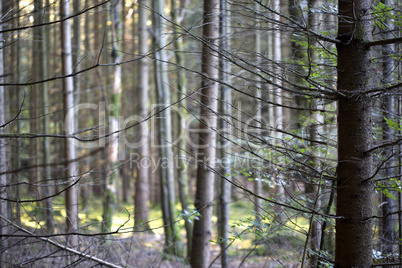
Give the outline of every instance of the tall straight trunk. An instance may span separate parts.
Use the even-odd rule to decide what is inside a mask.
[[[146,165],[142,165],[141,159],[148,161],[150,156],[149,151],[149,122],[144,122],[141,126],[140,138],[144,141],[137,150],[139,157],[137,165],[137,175],[135,185],[135,190],[134,203],[135,207],[134,224],[139,225],[148,222],[149,217],[148,214],[149,186],[149,167]],[[138,61],[138,79],[137,90],[139,97],[138,105],[139,115],[142,120],[147,117],[149,110],[149,95],[148,91],[149,79],[149,64],[146,56]],[[148,13],[147,7],[151,4],[149,0],[139,0],[138,11],[138,47],[139,55],[145,55],[149,52],[148,41],[148,31],[147,27]],[[142,228],[147,228],[149,224],[145,224]]]
[[[85,53],[85,58],[83,63],[85,67],[86,66],[90,65],[92,61],[91,56],[92,47],[90,42],[91,36],[86,34],[83,41],[83,46],[89,51]],[[84,208],[86,208],[91,187],[90,184],[84,185],[83,184],[80,186],[79,195]],[[78,122],[77,129],[79,129],[83,126],[85,126],[85,122],[89,121],[92,115],[86,108],[81,115],[78,113],[79,118]],[[87,34],[90,30],[90,25],[94,25],[92,14],[86,12],[84,19],[84,27],[83,31]],[[81,170],[85,171],[89,169],[91,160],[91,158],[87,158],[83,164]],[[80,102],[91,103],[91,94],[84,94],[85,98],[83,101],[80,97]],[[83,79],[90,80],[91,78],[91,74],[86,73]],[[89,0],[84,0],[84,7],[89,7]]]
[[[290,58],[293,60],[291,61],[296,63],[296,71],[301,73],[304,71],[302,66],[298,63],[306,61],[305,48],[302,44],[302,39],[305,40],[305,36],[299,36],[299,29],[293,29],[291,33],[292,38],[290,38]],[[298,23],[303,24],[305,20],[303,12],[303,8],[304,4],[302,2],[295,0],[288,0],[288,9],[289,15],[292,19]],[[298,106],[307,107],[308,103],[307,98],[301,95],[295,95],[294,100]],[[298,89],[298,85],[304,85],[304,78],[300,75],[296,75],[293,77],[291,77],[291,82],[295,84],[294,89]],[[293,114],[291,120],[298,120],[302,116],[306,115],[306,111],[290,110]]]
[[[107,8],[108,5],[103,5],[95,8],[94,20],[94,24],[93,28],[94,34],[93,51],[94,49],[93,58],[94,64],[98,58],[98,54],[102,52],[102,43],[107,41],[108,36],[109,35],[105,34],[107,26],[106,23],[108,15]],[[101,90],[96,91],[93,95],[93,101],[100,103],[99,110],[99,117],[98,119],[104,126],[100,128],[100,132],[104,134],[107,131],[105,127],[107,121],[106,107],[104,106],[106,102],[106,94],[105,83],[107,83],[104,78],[108,76],[104,74],[104,70],[101,68],[97,68],[93,73],[94,77],[92,78],[96,83],[97,87]],[[93,193],[98,197],[105,197],[104,194],[106,182],[107,172],[102,172],[100,176],[100,181],[103,183],[93,183]],[[108,163],[107,152],[107,148],[105,145],[105,140],[101,140],[98,145],[104,148],[98,153],[98,157],[103,160],[100,163],[107,167]],[[102,3],[104,0],[93,0],[98,4]],[[101,54],[100,57],[104,57]]]
[[[319,108],[319,102],[316,98],[312,98],[310,105],[311,110],[310,115],[309,129],[310,147],[311,153],[310,160],[311,166],[313,170],[318,170],[319,162],[319,153],[320,149],[318,148],[319,134],[319,126],[321,123],[322,119],[319,113],[313,111]],[[310,221],[309,232],[307,236],[307,243],[309,241],[310,249],[313,253],[309,255],[309,267],[316,267],[318,263],[318,254],[320,238],[320,232],[318,222],[314,219],[314,215],[311,215]],[[319,205],[319,182],[314,179],[318,176],[314,173],[306,183],[305,188],[307,207],[315,211]],[[308,0],[308,28],[314,31],[319,31],[318,24],[322,19],[317,11],[315,11],[322,2],[318,0]],[[308,71],[312,73],[319,72],[323,72],[323,70],[319,70],[320,66],[318,61],[322,60],[315,55],[315,48],[317,45],[316,39],[310,38],[308,48],[308,64],[312,70]],[[317,63],[319,65],[315,67]]]
[[[177,66],[177,100],[183,99],[180,103],[178,109],[177,118],[178,124],[176,141],[178,138],[177,151],[177,175],[179,187],[178,186],[180,200],[182,208],[183,215],[190,215],[190,211],[188,189],[188,175],[187,152],[186,127],[187,107],[186,103],[187,101],[186,97],[187,91],[187,81],[185,73],[182,67],[185,62],[184,53],[182,53],[184,47],[182,38],[179,34],[179,26],[176,25],[181,25],[183,14],[179,17],[179,8],[176,0],[171,0],[172,8],[171,12],[172,20],[175,24],[173,27],[173,43],[175,51],[175,58]],[[185,218],[185,225],[187,241],[187,256],[190,256],[191,252],[191,248],[193,225],[190,219]]]
[[[80,70],[80,66],[81,46],[81,17],[83,16],[76,16],[73,20],[73,37],[72,41],[73,65],[74,72],[76,72]],[[75,104],[79,104],[80,103],[81,85],[81,79],[79,78],[74,79],[75,99],[74,97]],[[74,15],[80,12],[81,11],[81,7],[80,6],[81,0],[73,0],[73,13]],[[79,120],[79,117],[77,117],[76,121],[76,125],[78,129]]]
[[[36,42],[38,42],[38,47],[39,49],[34,52],[37,54],[38,60],[36,67],[37,77],[38,80],[45,80],[48,76],[48,70],[47,31],[46,27],[40,27],[38,30],[38,36],[36,36]],[[45,166],[43,172],[44,184],[42,187],[43,197],[49,197],[49,186],[51,178],[51,172],[49,164],[50,162],[50,147],[49,138],[43,137],[42,142],[43,151],[42,157],[42,161]],[[37,89],[42,91],[42,115],[43,133],[49,133],[49,114],[48,87],[48,83],[43,83]],[[53,209],[52,202],[52,198],[46,198],[43,202],[44,202],[46,226],[48,232],[51,233],[54,228],[54,222],[52,213]],[[38,7],[36,14],[38,23],[42,23],[47,22],[46,18],[48,18],[47,14],[42,14],[48,10],[43,7],[43,0],[36,0],[34,5]],[[46,19],[43,22],[42,19]]]
[[[261,130],[262,124],[260,123],[262,119],[262,105],[260,100],[262,97],[262,85],[261,80],[258,76],[257,78],[255,95],[256,99],[256,112],[255,116],[256,118],[256,122],[255,127],[259,134],[262,134],[260,130]],[[259,222],[261,219],[260,213],[262,212],[261,207],[262,203],[260,198],[261,192],[262,185],[261,170],[258,170],[259,177],[254,180],[254,194],[255,192],[254,202],[255,220]],[[262,49],[261,44],[261,32],[258,28],[259,24],[257,24],[257,29],[255,32],[255,50],[257,65],[261,67],[261,53]],[[256,12],[260,12],[260,6],[257,2],[255,5]]]
[[[109,3],[111,4],[110,11],[110,15],[112,23],[112,62],[115,63],[113,77],[113,85],[110,104],[108,108],[109,112],[109,132],[112,133],[118,131],[119,127],[118,123],[120,106],[121,88],[121,73],[122,71],[120,63],[122,59],[121,47],[122,31],[122,9],[121,0],[114,0]],[[119,176],[119,172],[115,169],[119,163],[118,140],[118,133],[111,135],[109,140],[108,151],[108,163],[109,165],[108,172],[105,183],[105,193],[103,219],[103,232],[110,232],[112,227],[113,214],[117,201],[117,184]]]
[[[339,10],[338,38],[342,43],[337,45],[338,61],[337,67],[338,75],[337,89],[345,96],[338,96],[338,167],[337,190],[337,205],[336,234],[335,267],[370,267],[372,263],[372,220],[373,182],[370,178],[372,174],[372,154],[367,152],[372,147],[371,115],[372,105],[370,98],[365,92],[370,88],[371,54],[365,43],[371,41],[371,0],[347,0],[338,2]]]
[[[21,65],[21,60],[20,56],[21,50],[21,42],[17,42],[15,46],[16,54],[15,66],[15,70],[17,74],[20,73]],[[21,225],[21,208],[19,203],[15,203],[15,223],[19,225]],[[15,90],[16,98],[16,103],[18,107],[22,101],[22,90],[18,89]],[[15,187],[15,192],[16,198],[20,199],[20,187],[17,182],[17,184]],[[19,158],[15,158],[15,165],[14,169],[17,169],[21,167],[21,162]],[[16,133],[21,133],[21,123],[17,121],[16,128]],[[20,151],[20,146],[15,146],[15,155],[19,155]],[[16,10],[19,6],[19,0],[15,0],[14,6]],[[15,25],[18,29],[20,26],[20,21],[18,18]],[[16,35],[17,40],[20,40],[20,31],[18,31],[17,36]],[[20,81],[18,75],[15,80],[17,84]]]
[[[402,240],[402,194],[399,190],[398,192],[397,205],[398,212],[399,210],[398,217],[398,238],[400,242]],[[402,149],[400,144],[398,147],[398,174],[402,174]],[[398,96],[397,101],[397,114],[399,118],[402,114],[402,100],[400,96]],[[398,252],[400,256],[402,253],[402,244],[400,243],[398,245]],[[398,130],[398,134],[402,136],[402,130]]]
[[[183,249],[181,241],[181,236],[179,232],[177,221],[175,189],[174,170],[174,159],[172,143],[173,141],[173,134],[171,110],[168,108],[171,100],[167,72],[166,36],[165,29],[165,21],[163,21],[164,13],[164,0],[155,0],[153,3],[154,12],[153,13],[153,24],[155,47],[155,82],[158,107],[161,113],[158,119],[158,132],[160,143],[160,169],[161,204],[165,230],[166,249],[168,253],[179,256],[183,256]]]
[[[220,66],[221,70],[220,75],[220,80],[224,83],[220,86],[221,94],[221,114],[223,117],[221,121],[221,128],[223,132],[220,137],[221,161],[221,173],[225,178],[219,178],[220,184],[219,206],[218,225],[218,237],[222,240],[220,244],[221,252],[221,264],[223,268],[229,267],[227,250],[227,246],[229,239],[228,231],[230,211],[231,183],[227,180],[231,180],[231,144],[229,140],[232,131],[229,123],[232,112],[232,104],[231,89],[224,84],[231,85],[230,76],[231,68],[227,60],[221,57],[220,60]],[[225,0],[220,0],[220,7],[221,11],[220,20],[220,45],[221,55],[227,55],[227,53],[230,49],[230,36],[228,32],[230,28],[230,15],[228,2]]]
[[[273,101],[275,105],[273,109],[275,121],[274,123],[275,131],[277,132],[275,136],[278,144],[281,142],[283,136],[281,132],[284,127],[284,113],[282,105],[283,101],[282,90],[281,88],[282,84],[281,70],[279,66],[282,58],[282,47],[281,32],[279,28],[280,15],[276,14],[273,14],[273,20],[277,22],[273,25],[272,40],[273,66],[273,71],[276,76],[275,76],[273,80],[274,84],[273,95]],[[278,180],[276,190],[279,199],[283,201],[285,193],[283,182]],[[280,0],[275,0],[272,2],[273,10],[277,11],[278,13],[281,12],[281,4]],[[282,209],[280,206],[276,206],[276,211],[280,220],[284,219],[283,218]],[[281,159],[276,161],[281,162]]]
[[[81,51],[82,53],[81,46],[81,27],[82,15],[78,16],[75,16],[73,20],[72,31],[73,35],[72,42],[72,64],[73,72],[78,72],[81,68]],[[85,80],[78,76],[74,78],[74,105],[80,104],[81,100],[81,81]],[[72,4],[73,16],[81,11],[81,4],[82,0],[72,0]],[[82,123],[85,116],[78,111],[75,119],[75,123],[76,129],[80,129]],[[78,155],[82,152],[77,148],[76,150]],[[84,190],[80,186],[79,194],[80,196],[80,192]],[[86,49],[91,50],[87,46]],[[76,171],[80,173],[80,169]]]
[[[275,127],[276,126],[275,113],[275,106],[271,104],[268,104],[268,117],[267,122],[268,120],[268,125],[271,126]],[[273,35],[270,31],[267,35],[267,58],[272,59],[273,57]],[[269,102],[273,103],[274,101],[274,97],[275,93],[274,91],[274,87],[270,82],[267,86],[268,95],[267,98]],[[273,71],[273,66],[269,66],[267,67],[271,70],[269,71]]]
[[[65,199],[66,203],[66,216],[67,232],[76,232],[78,228],[78,187],[75,183],[78,178],[76,175],[78,170],[78,166],[76,162],[71,160],[76,159],[76,152],[72,140],[65,138],[65,158],[68,163],[66,167],[67,171],[66,178],[68,182],[65,187],[67,187]],[[71,29],[70,20],[61,21],[62,49],[62,71],[63,75],[68,75],[72,73],[72,60],[71,37]],[[65,125],[65,133],[68,135],[75,133],[75,122],[74,118],[68,118],[67,115],[70,109],[72,109],[74,105],[74,92],[73,77],[68,77],[63,79],[63,95],[64,103]],[[70,13],[70,0],[62,0],[60,4],[61,12],[61,19],[69,17]],[[78,245],[78,236],[73,235],[68,238],[69,245],[73,246]]]
[[[394,238],[393,229],[393,217],[390,213],[392,212],[393,199],[384,193],[381,194],[381,203],[382,214],[381,225],[381,251],[385,254],[393,252],[393,242]],[[383,115],[383,137],[384,141],[391,141],[394,136],[394,132],[392,128],[388,126],[385,119],[393,119],[394,115],[394,96],[388,95],[384,95],[382,107]],[[383,70],[382,69],[383,74],[382,85],[385,87],[393,82],[393,78],[392,74],[393,70],[393,62],[392,55],[394,55],[394,44],[387,44],[382,46]],[[393,167],[395,163],[395,158],[393,157],[384,164],[384,170],[383,175],[386,177],[390,177],[395,174],[393,171]],[[393,37],[392,30],[393,32],[393,26],[389,19],[385,19],[384,23],[386,26],[386,33],[383,34],[385,39],[389,39]],[[385,159],[389,157],[393,154],[393,148],[389,147],[384,150],[383,154]],[[383,3],[388,6],[392,6],[393,1],[387,0],[382,0]],[[388,186],[385,182],[384,187]]]
[[[131,105],[131,101],[134,100],[133,93],[135,92],[133,84],[131,80],[138,81],[137,75],[131,76],[135,74],[130,65],[122,69],[122,80],[124,83],[126,90],[123,94],[125,98],[121,98],[121,114],[133,114]],[[121,165],[120,171],[121,181],[119,186],[120,192],[118,200],[124,203],[129,202],[129,198],[132,197],[131,193],[131,183],[132,173],[130,170],[130,164],[126,162]],[[122,43],[121,47],[122,51],[127,51],[130,46],[132,47],[131,51],[134,53],[137,53],[135,45],[134,41],[131,45],[123,41],[127,39],[129,32],[129,24],[127,24],[128,17],[126,4],[127,2],[126,0],[122,0]],[[121,156],[120,160],[125,160],[129,159],[131,152],[130,148],[128,148],[122,144],[119,145],[123,146],[120,155]],[[130,77],[134,77],[134,79],[127,79],[127,75]],[[133,22],[134,21],[132,16],[131,18]],[[122,59],[124,62],[124,55]],[[131,25],[135,25],[132,22]],[[130,200],[131,203],[134,200]],[[131,83],[127,82],[130,81]]]
[[[310,144],[311,153],[310,162],[314,170],[318,170],[319,162],[318,158],[319,156],[319,150],[317,141],[319,141],[319,137],[318,124],[320,124],[320,116],[316,113],[312,112],[310,116],[310,126],[309,137],[311,141]],[[308,267],[317,267],[318,259],[318,251],[320,248],[319,241],[320,243],[320,232],[318,222],[314,219],[314,215],[311,215],[310,221],[309,232],[306,239],[310,246],[310,249],[313,253],[310,254],[309,259],[309,263]],[[315,174],[306,182],[305,187],[305,191],[307,203],[307,207],[315,211],[319,206],[319,182],[315,180],[317,174]],[[318,109],[318,103],[315,99],[311,101],[311,109]]]
[[[219,34],[219,0],[204,0],[204,9],[202,55],[202,61],[201,72],[203,75],[201,83],[201,101],[199,135],[199,142],[197,176],[195,202],[195,209],[200,213],[200,217],[194,221],[194,228],[191,255],[191,265],[196,268],[208,266],[210,257],[210,244],[212,229],[213,196],[214,188],[214,174],[216,151],[216,134],[217,120],[216,115],[217,111],[218,87],[217,79],[219,78],[219,73],[217,68],[218,58],[213,49],[217,49]]]
[[[280,15],[276,14],[273,14],[273,20],[278,22],[273,25],[272,40],[272,49],[274,64],[273,68],[276,75],[274,79],[275,88],[274,93],[274,102],[277,104],[274,109],[275,115],[275,123],[274,127],[275,127],[279,130],[283,130],[283,120],[284,120],[283,116],[282,97],[283,99],[281,86],[282,86],[281,74],[281,70],[278,66],[282,58],[282,47],[281,32],[279,28]],[[274,11],[281,13],[280,0],[275,0],[272,3]],[[282,135],[279,131],[277,137],[280,139]]]
[[[7,228],[7,224],[4,220],[0,220],[0,267],[6,267],[6,257],[7,241],[5,236],[8,232]],[[5,218],[8,218],[7,207],[7,202],[3,199],[7,198],[6,188],[7,182],[7,175],[3,173],[0,177],[0,197],[2,198],[0,201],[0,215]],[[0,173],[7,171],[7,166],[6,143],[4,139],[0,139]],[[0,125],[4,124],[6,119],[5,116],[6,108],[5,97],[5,93],[4,86],[0,86]],[[5,75],[4,66],[4,53],[3,49],[4,45],[3,37],[1,34],[0,39],[0,83],[4,83],[4,73]],[[3,0],[0,0],[0,14],[2,14]],[[0,134],[3,134],[4,130],[1,126],[0,129]],[[0,31],[3,30],[3,26],[0,22]]]
[[[40,126],[40,120],[38,120],[39,116],[41,97],[40,90],[41,92],[41,85],[34,85],[30,90],[30,96],[29,109],[30,119],[29,124],[31,133],[38,133]],[[41,66],[41,59],[39,53],[37,53],[41,48],[41,28],[33,28],[32,56],[32,66],[31,64],[32,72],[32,79],[38,82],[41,78],[40,68]],[[39,193],[41,189],[36,186],[40,178],[40,168],[35,168],[29,173],[28,178],[29,183],[28,192],[38,199],[40,198]],[[32,154],[30,158],[30,164],[34,166],[38,165],[40,157],[35,153],[40,151],[40,141],[36,139],[29,139],[29,153]],[[34,24],[42,24],[42,17],[40,13],[42,9],[41,1],[35,0],[34,3],[33,18],[34,16]]]
[[[330,226],[330,221],[323,220],[321,226],[320,224],[321,236],[319,245],[321,251],[325,250],[332,255],[334,254],[334,234],[333,227]],[[326,215],[330,214],[335,197],[336,191],[336,181],[332,180],[331,184],[327,186],[323,185],[323,200],[325,195],[324,191],[325,192],[329,192],[328,200],[325,206],[325,210],[322,212]],[[332,77],[336,76],[336,70],[329,66],[324,66],[323,69],[324,73],[330,78],[324,82],[332,88],[335,88],[335,82]],[[324,17],[324,25],[322,26],[325,30],[333,26],[331,25],[336,25],[337,21],[334,16],[330,17]],[[329,133],[326,135],[332,135],[336,129],[333,124],[328,124],[324,123],[323,127],[323,133]],[[328,114],[324,114],[322,121],[326,123],[328,119],[332,121],[332,115]],[[327,49],[335,49],[335,44],[327,42],[329,43],[324,44]],[[329,105],[336,110],[336,101]],[[324,202],[320,205],[323,206]]]

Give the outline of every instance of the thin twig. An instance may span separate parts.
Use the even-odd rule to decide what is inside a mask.
[[[54,241],[49,238],[41,237],[36,235],[22,227],[17,225],[11,221],[4,217],[0,215],[0,218],[5,221],[12,225],[19,230],[30,235],[39,239],[45,242],[47,242],[61,249],[69,252],[82,257],[86,258],[90,260],[98,263],[107,267],[116,268],[124,268],[121,266],[119,266],[111,263],[89,254],[70,248],[65,245],[60,244]]]

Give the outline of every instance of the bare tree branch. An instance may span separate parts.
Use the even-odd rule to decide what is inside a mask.
[[[384,39],[370,42],[366,44],[367,48],[369,48],[373,46],[376,46],[390,44],[402,43],[402,37],[396,37],[398,38]]]
[[[121,266],[119,266],[106,261],[92,255],[70,248],[65,245],[63,245],[54,241],[49,238],[38,236],[26,229],[22,227],[17,225],[11,221],[4,217],[0,215],[0,218],[13,226],[19,230],[31,236],[39,239],[45,242],[47,242],[54,246],[79,256],[86,258],[90,260],[98,263],[107,267],[116,268],[124,268]]]
[[[81,11],[75,14],[62,19],[45,23],[37,24],[28,26],[13,28],[5,29],[0,31],[0,35],[2,33],[19,31],[24,30],[50,25],[62,22],[73,18],[87,13],[89,11],[96,8],[108,3],[109,2],[112,0],[105,0],[105,1],[88,8],[84,9]]]

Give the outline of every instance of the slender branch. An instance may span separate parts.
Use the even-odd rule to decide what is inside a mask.
[[[398,210],[396,211],[390,212],[382,216],[374,215],[370,217],[367,218],[370,219],[376,219],[374,218],[378,219],[385,218],[392,215],[398,214],[402,212],[402,210]]]
[[[11,120],[7,122],[2,125],[0,125],[0,128],[3,128],[15,121],[19,116],[21,114],[23,105],[24,105],[26,94],[24,91],[24,97],[21,104],[19,109],[16,115]]]
[[[82,176],[81,176],[73,183],[67,187],[60,191],[52,195],[43,197],[43,198],[31,200],[16,200],[5,198],[0,197],[0,200],[17,203],[25,203],[40,202],[47,199],[55,197],[66,191],[70,188],[71,188],[79,182],[84,175]],[[90,174],[91,171],[87,172],[86,171],[86,175]]]
[[[105,0],[105,1],[88,8],[84,9],[81,11],[75,14],[64,18],[59,20],[49,22],[33,25],[21,27],[6,29],[0,31],[0,33],[12,32],[17,31],[25,30],[39,27],[46,26],[62,22],[68,20],[86,13],[91,10],[103,5],[111,1],[112,0]]]
[[[385,45],[389,44],[402,43],[402,37],[395,37],[397,38],[385,39],[379,40],[370,42],[366,44],[366,47],[369,48],[373,46]]]
[[[366,179],[364,180],[367,181],[368,181],[374,178],[380,171],[385,163],[386,163],[397,154],[395,153],[394,153],[389,156],[379,165],[378,166],[376,170],[373,174],[373,175]]]
[[[402,262],[398,262],[396,263],[387,263],[377,264],[373,264],[372,267],[384,266],[388,266],[389,267],[393,266],[395,267],[397,265],[402,265]]]
[[[375,146],[374,146],[368,150],[363,153],[368,154],[376,150],[386,147],[397,145],[400,143],[401,143],[402,139],[402,138],[391,142]]]
[[[227,181],[232,185],[237,188],[242,190],[247,193],[262,200],[272,204],[275,205],[284,207],[297,211],[304,213],[318,215],[316,216],[328,217],[338,219],[342,219],[345,217],[341,216],[333,215],[328,215],[321,213],[314,209],[307,209],[295,207],[291,205],[277,201],[272,198],[264,197],[260,195],[255,194],[252,190],[250,190],[247,188],[228,179],[225,174],[223,174],[216,170],[206,163],[202,163],[204,164],[206,169],[210,170],[216,174],[218,176]],[[187,154],[191,155],[194,159],[196,159],[197,164],[198,163],[204,162],[200,159],[194,155],[190,153]]]
[[[28,170],[31,169],[44,167],[53,166],[62,166],[66,165],[71,162],[76,162],[85,159],[85,158],[95,154],[104,149],[104,147],[99,147],[88,153],[74,159],[66,161],[59,162],[45,163],[34,165],[26,166],[15,169],[9,170],[2,172],[0,172],[0,176],[6,174],[10,174]],[[106,146],[110,145],[109,144],[108,140],[105,145]]]
[[[383,88],[385,87],[379,88],[374,88],[370,90],[364,91],[361,92],[365,94],[378,93],[376,92],[384,93],[388,91],[390,91],[394,89],[396,89],[400,87],[402,87],[402,83],[397,83],[393,85],[390,85],[390,86]]]
[[[98,263],[107,267],[116,268],[124,268],[121,266],[119,266],[111,263],[89,254],[70,248],[65,245],[63,245],[54,241],[49,238],[43,237],[38,236],[26,229],[22,227],[17,225],[11,221],[4,217],[0,215],[0,218],[5,221],[17,228],[19,230],[30,235],[31,237],[35,237],[45,242],[47,242],[56,247],[82,257],[86,258],[90,260]]]
[[[17,133],[13,134],[13,133],[0,134],[0,139],[5,138],[29,138],[27,139],[36,138],[43,138],[47,137],[54,138],[67,138],[77,140],[83,142],[92,142],[97,141],[101,139],[110,137],[114,135],[130,129],[143,123],[153,118],[156,118],[156,116],[162,114],[164,111],[186,99],[189,96],[186,96],[153,113],[148,116],[142,120],[130,125],[126,127],[113,132],[108,133],[102,136],[95,137],[91,138],[82,138],[76,135],[78,133],[82,133],[88,131],[93,130],[98,128],[98,126],[79,131],[74,133],[70,135],[54,134],[47,134],[25,133]],[[194,92],[189,95],[195,94]]]
[[[217,260],[221,257],[222,253],[222,250],[213,260],[209,265],[208,268],[211,268],[212,266],[215,262]],[[226,251],[236,240],[237,239],[233,239],[225,248]],[[239,235],[239,236],[243,235],[247,230],[248,232],[248,229],[246,229],[242,231]]]
[[[261,0],[256,0],[257,3],[269,11],[277,15],[278,15],[287,20],[298,27],[302,30],[309,34],[311,34],[316,38],[320,40],[325,41],[336,44],[340,44],[343,42],[339,40],[338,39],[323,35],[314,31],[307,26],[301,24],[295,20],[290,17],[285,15],[282,13],[278,12],[262,2]],[[265,14],[264,16],[260,14],[260,16],[265,17]]]
[[[248,252],[242,260],[238,267],[240,268],[244,263],[246,260],[257,247],[257,244],[255,244],[253,248]]]

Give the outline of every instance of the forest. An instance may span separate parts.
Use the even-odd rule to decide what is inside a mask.
[[[45,0],[0,0],[0,267],[290,267],[402,267],[402,2],[397,0]]]

